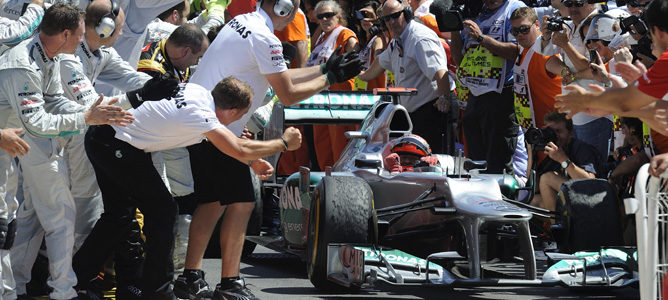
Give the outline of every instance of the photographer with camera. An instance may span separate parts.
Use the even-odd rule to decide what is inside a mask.
[[[527,142],[533,145],[535,149],[543,149],[548,157],[537,167],[539,194],[534,196],[531,205],[541,207],[552,211],[556,209],[557,194],[562,184],[570,179],[592,179],[596,177],[600,161],[598,152],[590,145],[574,137],[573,124],[571,120],[566,118],[566,114],[553,111],[545,115],[544,122],[546,127],[542,129],[533,128],[527,131],[526,138]]]
[[[598,113],[613,113],[621,116],[638,117],[653,129],[664,135],[668,135],[668,117],[666,113],[668,106],[668,68],[668,19],[664,16],[668,15],[668,0],[655,0],[649,4],[645,15],[645,19],[654,47],[654,55],[660,57],[649,70],[643,75],[638,74],[638,85],[630,84],[627,88],[617,89],[588,91],[578,86],[570,86],[566,88],[570,93],[556,96],[557,103],[554,105],[561,111],[570,111],[569,116],[579,112]],[[668,168],[668,154],[665,153],[652,158],[650,172],[654,175],[659,175]],[[635,69],[632,65],[620,63],[618,68]]]
[[[474,20],[464,20],[462,32],[452,32],[452,57],[458,65],[457,75],[462,84],[468,88],[470,92],[463,117],[463,127],[468,149],[468,156],[475,160],[486,160],[488,164],[487,173],[501,173],[505,170],[508,174],[512,174],[512,157],[517,143],[518,127],[514,109],[513,90],[513,64],[519,53],[519,47],[510,32],[511,27],[510,16],[515,9],[526,6],[523,2],[516,0],[484,0],[481,13]]]
[[[590,16],[597,14],[596,5],[592,4],[593,0],[562,0],[563,3],[568,9],[571,20],[567,20],[560,18],[546,18],[542,25],[543,34],[540,47],[541,54],[545,55],[562,54],[562,59],[566,67],[562,68],[561,74],[564,79],[562,87],[571,83],[587,88],[591,84],[601,84],[594,79],[579,79],[574,76],[580,71],[590,68],[589,54],[582,37],[580,31],[585,19]],[[575,134],[579,139],[588,143],[596,148],[601,155],[602,160],[607,159],[613,132],[612,116],[608,115],[602,116],[595,116],[582,113],[573,116],[574,130]]]

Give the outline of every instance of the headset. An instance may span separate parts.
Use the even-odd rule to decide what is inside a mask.
[[[294,4],[293,4],[292,0],[275,0],[273,7],[274,12],[277,16],[282,17],[286,16],[290,14],[294,8]]]
[[[113,35],[116,29],[115,20],[119,13],[120,7],[116,1],[117,0],[111,0],[111,10],[100,19],[96,24],[94,28],[96,33],[102,38],[107,38]]]

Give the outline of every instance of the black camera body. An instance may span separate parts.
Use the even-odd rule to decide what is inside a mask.
[[[640,17],[639,17],[635,15],[631,15],[631,16],[621,19],[620,23],[620,27],[623,33],[629,32],[633,31],[641,35],[645,35],[648,31],[647,27]]]
[[[559,32],[563,30],[563,26],[561,25],[565,25],[565,20],[567,20],[567,19],[557,16],[553,16],[555,17],[549,17],[546,22],[546,28],[551,31],[555,32]]]
[[[532,145],[534,150],[539,151],[543,151],[546,145],[550,142],[557,143],[557,137],[556,133],[553,129],[549,127],[543,128],[535,128],[533,127],[528,129],[524,135],[527,143]]]
[[[369,28],[369,38],[378,35],[382,33],[382,32],[387,30],[387,28],[384,22],[379,23],[381,24],[376,24]]]

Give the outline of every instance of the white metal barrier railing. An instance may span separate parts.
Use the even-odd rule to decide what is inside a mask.
[[[625,199],[626,214],[635,214],[638,252],[638,258],[640,294],[642,300],[655,299],[662,299],[662,294],[668,291],[663,291],[662,287],[665,275],[668,269],[668,172],[664,172],[659,178],[648,175],[649,164],[645,164],[639,171],[636,177],[635,190],[635,198]]]

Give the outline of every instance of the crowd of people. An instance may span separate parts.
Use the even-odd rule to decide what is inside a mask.
[[[253,181],[268,179],[275,171],[288,175],[304,165],[322,170],[335,163],[347,143],[344,133],[359,125],[313,125],[286,128],[280,140],[255,140],[249,123],[276,100],[288,107],[324,90],[343,92],[394,86],[416,88],[419,94],[399,100],[411,116],[413,135],[403,137],[383,163],[393,173],[411,170],[416,163],[436,164],[431,153],[453,154],[464,149],[468,158],[487,161],[487,172],[512,174],[523,183],[535,169],[539,191],[530,204],[554,211],[559,187],[570,179],[607,178],[623,193],[642,164],[651,162],[650,172],[656,176],[668,168],[668,112],[664,100],[668,100],[668,0],[631,0],[617,8],[615,1],[552,0],[549,6],[538,7],[539,0],[482,0],[481,10],[461,21],[461,29],[449,32],[439,30],[442,15],[432,9],[438,0],[168,0],[82,0],[78,1],[0,0],[0,279],[0,299],[31,299],[26,288],[41,248],[48,261],[48,287],[50,299],[101,299],[100,272],[114,264],[117,299],[256,299],[239,273],[246,226],[256,201]],[[205,251],[220,217],[221,279],[214,289],[210,287],[201,268]],[[283,152],[276,167],[261,158]]]

